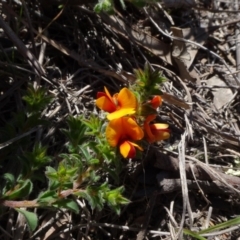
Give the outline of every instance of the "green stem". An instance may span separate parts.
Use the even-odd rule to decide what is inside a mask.
[[[15,208],[20,208],[24,207],[29,208],[38,207],[40,206],[38,202],[37,204],[37,200],[33,200],[29,201],[26,200],[22,201],[18,201],[6,200],[2,200],[1,202],[0,200],[0,205],[2,205],[6,207]]]
[[[77,189],[82,183],[89,175],[89,174],[92,169],[91,165],[84,173],[79,174],[78,178],[77,179],[74,183],[73,185],[73,189]]]

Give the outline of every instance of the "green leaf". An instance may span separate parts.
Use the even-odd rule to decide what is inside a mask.
[[[129,203],[130,201],[124,197],[123,198],[122,193],[124,190],[123,186],[118,188],[114,189],[110,191],[106,192],[104,198],[105,198],[108,205],[118,214],[120,214],[120,205],[124,205]]]
[[[28,179],[28,180],[23,181],[19,183],[19,185],[17,189],[12,191],[9,195],[6,196],[7,199],[14,199],[27,197],[31,192],[33,188],[33,186],[32,182]]]
[[[89,152],[89,151],[86,146],[80,146],[79,149],[83,155],[83,156],[87,162],[88,161],[92,158],[90,157],[92,157],[90,153]]]
[[[203,230],[198,232],[198,233],[190,231],[191,230],[185,229],[183,230],[184,234],[194,237],[196,239],[202,240],[206,240],[207,239],[201,236],[203,234],[210,233],[216,231],[220,231],[218,230],[229,228],[235,225],[236,225],[240,224],[240,217],[236,217],[236,218],[230,220],[216,225]]]
[[[78,214],[79,212],[79,208],[76,202],[72,199],[60,199],[62,200],[58,200],[52,205],[55,207],[59,208],[63,208],[68,209]]]
[[[103,124],[103,122],[98,116],[92,115],[91,115],[89,119],[82,119],[82,122],[90,129],[94,131],[92,132],[98,132],[101,128]]]
[[[89,165],[96,165],[100,163],[99,159],[93,158],[92,160],[91,158],[88,162]]]
[[[53,180],[49,180],[48,186],[50,190],[57,190],[59,188],[60,184],[58,181]]]
[[[123,0],[119,0],[121,5],[124,10],[126,10],[126,6]]]
[[[5,173],[3,176],[3,178],[5,181],[3,192],[4,193],[10,189],[13,188],[13,187],[15,183],[15,178],[13,174],[9,173]]]
[[[96,191],[90,190],[90,188],[89,186],[87,190],[77,191],[79,192],[74,192],[74,195],[85,199],[91,207],[93,211],[96,207],[99,210],[101,210],[105,201],[103,198],[99,197],[99,193]]]
[[[140,8],[144,7],[145,5],[146,7],[147,1],[145,0],[132,0],[131,2],[136,6]]]
[[[222,230],[220,229],[231,227],[235,225],[240,224],[240,217],[236,217],[236,218],[230,220],[216,225],[212,227],[207,228],[209,229],[205,229],[203,230],[198,232],[198,234],[201,234],[208,233],[218,230]]]
[[[15,180],[15,178],[13,174],[9,173],[5,173],[3,176],[4,179],[8,182],[12,184],[14,184]]]
[[[194,239],[203,240],[207,240],[207,239],[199,235],[199,233],[196,233],[187,229],[183,229],[183,233],[186,235],[188,235],[192,237],[194,237]]]
[[[46,95],[47,92],[48,91],[42,88],[33,89],[35,88],[31,85],[30,85],[27,90],[26,94],[23,98],[23,100],[27,103],[27,107],[28,111],[31,115],[35,113],[39,112],[42,110],[51,102],[52,98],[50,95]]]
[[[22,172],[23,176],[29,176],[30,173],[33,173],[33,171],[37,170],[45,165],[51,161],[51,159],[48,155],[47,157],[47,148],[42,146],[41,143],[37,143],[33,148],[34,149],[30,152],[25,152],[21,158],[20,159],[22,163],[23,167],[23,171]]]
[[[66,153],[68,154],[63,153],[58,155],[60,156],[59,157],[63,159],[63,161],[71,167],[77,167],[80,172],[82,171],[83,165],[82,156],[81,158],[80,154],[76,154],[72,153],[73,154]]]
[[[27,222],[27,224],[31,232],[33,232],[36,228],[38,224],[38,219],[36,214],[32,212],[27,211],[22,209],[19,209],[15,208],[15,210],[22,214],[25,218]]]
[[[65,184],[69,185],[71,183],[72,185],[73,180],[76,176],[77,170],[78,172],[78,167],[74,167],[68,166],[65,162],[61,161],[58,167],[57,174],[57,180],[58,180],[60,184],[67,185]]]
[[[112,0],[99,0],[99,3],[95,5],[94,10],[96,13],[105,12],[109,14],[113,14],[114,13],[113,2]]]
[[[38,195],[38,200],[36,200],[40,203],[48,203],[55,202],[57,198],[57,196],[56,191],[46,190],[48,191],[46,191],[42,193],[40,193],[39,197]]]
[[[135,75],[137,79],[136,82],[135,86],[133,86],[134,91],[138,93],[140,98],[141,102],[147,101],[150,96],[157,95],[161,95],[161,90],[160,92],[158,84],[159,85],[163,84],[166,80],[161,74],[159,71],[160,70],[153,70],[149,64],[145,64],[144,69],[144,70],[141,69],[135,70]]]
[[[88,186],[86,190],[88,199],[87,199],[92,209],[98,208],[96,209],[101,210],[103,207],[104,202],[105,204],[105,200],[103,196],[104,194],[105,193],[98,188],[100,187],[90,186],[89,188]]]
[[[163,95],[163,92],[161,90],[157,89],[153,89],[151,93],[151,95],[161,95],[159,96]]]
[[[46,167],[45,175],[51,180],[58,180],[58,175],[57,171],[53,168],[49,166]]]
[[[54,190],[56,190],[59,186],[58,175],[57,171],[53,168],[49,166],[47,166],[46,169],[45,174],[48,179],[49,179],[49,184],[48,182],[49,189]]]
[[[78,144],[79,145],[84,144],[89,137],[86,133],[87,127],[83,122],[81,117],[75,118],[71,116],[67,119],[68,128],[70,129],[66,130],[67,129],[62,129],[63,134],[67,137],[70,143],[71,149],[72,152],[77,151]]]
[[[100,177],[100,176],[97,175],[96,171],[93,170],[89,172],[89,178],[92,183],[94,183],[98,181],[99,181]]]
[[[98,15],[102,10],[102,7],[99,3],[95,5],[94,10]]]

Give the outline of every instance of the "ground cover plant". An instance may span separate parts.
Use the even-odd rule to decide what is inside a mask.
[[[102,1],[58,0],[20,1],[14,0],[0,2],[0,72],[1,76],[0,93],[0,178],[0,239],[222,239],[236,239],[240,237],[239,198],[240,187],[239,172],[240,151],[239,52],[239,10],[238,1],[231,3],[224,1]]]

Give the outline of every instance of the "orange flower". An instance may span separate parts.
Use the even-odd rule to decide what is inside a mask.
[[[150,100],[149,100],[142,104],[141,105],[138,110],[138,114],[142,116],[146,116],[158,114],[157,113],[156,109],[160,106],[161,106],[162,102],[162,98],[158,95],[156,95]]]
[[[97,96],[96,105],[101,109],[105,111],[111,113],[107,115],[108,120],[112,120],[114,119],[123,117],[123,116],[135,114],[137,109],[138,104],[137,103],[137,99],[135,95],[131,91],[126,88],[120,89],[122,90],[118,93],[114,94],[113,97],[110,94],[106,87],[104,87],[105,92],[98,92]]]
[[[137,148],[142,151],[144,150],[138,145],[131,141],[141,140],[142,139],[144,135],[143,131],[140,126],[136,123],[134,119],[130,117],[121,117],[123,118],[118,118],[110,121],[107,127],[106,128],[106,137],[108,142],[110,146],[114,147],[119,146],[120,150],[120,152],[124,158],[131,158],[135,157],[136,153],[136,148]]]
[[[162,100],[161,96],[157,95],[155,95],[150,102],[151,106],[155,109],[157,109],[160,105],[161,107],[162,101]]]
[[[156,115],[149,115],[146,119],[144,123],[144,126],[145,136],[148,142],[151,143],[162,140],[168,139],[170,136],[170,132],[168,128],[168,124],[159,123],[151,124],[149,123],[156,118]]]
[[[137,148],[142,151],[144,150],[138,145],[132,142],[128,141],[124,141],[120,146],[120,152],[124,158],[134,158],[136,155],[136,148]]]

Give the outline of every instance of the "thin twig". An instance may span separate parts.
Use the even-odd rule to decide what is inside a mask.
[[[38,130],[39,126],[37,127],[35,127],[28,131],[20,135],[5,142],[0,144],[0,149],[1,149],[8,146],[18,140],[29,135]]]

